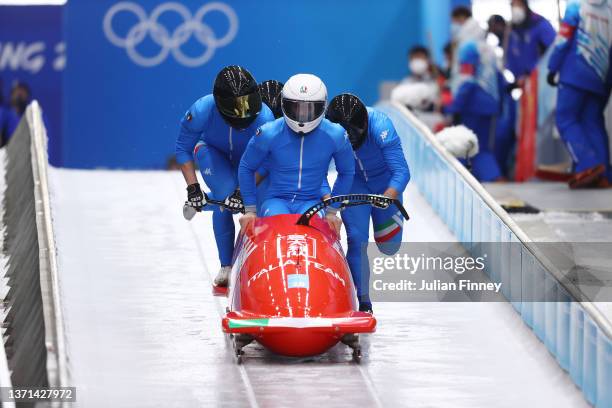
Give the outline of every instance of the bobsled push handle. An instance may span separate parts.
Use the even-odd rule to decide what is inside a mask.
[[[207,194],[203,193],[206,205],[214,205],[226,210],[235,211],[244,214],[245,211],[244,206],[240,207],[239,209],[228,206],[224,201],[216,200],[209,198]],[[189,202],[185,202],[183,209],[183,215],[186,220],[190,220],[196,215],[197,211],[194,207],[191,206]]]
[[[409,215],[399,200],[390,198],[383,195],[365,194],[351,194],[345,195],[335,196],[321,201],[304,212],[298,220],[297,224],[308,226],[310,219],[320,211],[332,205],[333,204],[340,203],[340,208],[344,208],[362,205],[373,205],[378,204],[395,205],[405,219],[409,221]]]

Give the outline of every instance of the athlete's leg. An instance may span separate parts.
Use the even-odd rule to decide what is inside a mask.
[[[290,203],[290,210],[292,214],[302,214],[310,208],[320,202],[320,200],[302,200],[300,201],[294,201]],[[325,211],[321,211],[317,214],[321,217],[325,216]]]
[[[374,230],[374,238],[380,251],[387,255],[393,255],[399,250],[402,238],[404,219],[400,211],[393,205],[385,209],[374,208],[372,212],[372,219]],[[400,202],[404,202],[401,196],[399,198]]]
[[[235,172],[230,163],[223,153],[212,147],[202,143],[197,145],[195,151],[195,156],[200,168],[200,171],[205,183],[210,190],[211,199],[219,200],[223,200],[235,190],[238,184]],[[213,211],[213,229],[217,246],[221,266],[227,266],[231,265],[234,246],[235,229],[232,214],[228,211],[221,211],[218,208]]]
[[[372,208],[366,205],[362,206],[350,207],[341,212],[341,216],[347,233],[347,241],[348,245],[347,256],[347,260],[356,289],[358,298],[360,304],[365,302],[369,303],[369,277],[370,273],[367,252],[367,244],[369,240],[369,227]],[[355,178],[351,189],[351,193],[371,193],[370,191],[362,180]]]
[[[556,116],[557,127],[574,163],[574,172],[579,173],[594,167],[601,163],[596,156],[594,147],[591,143],[587,135],[583,120],[585,107],[587,106],[588,92],[563,84],[559,86],[557,103]]]
[[[586,130],[586,135],[594,149],[594,152],[599,162],[606,165],[606,175],[609,181],[612,181],[612,169],[610,165],[609,143],[609,139],[606,128],[604,113],[607,101],[604,97],[592,93],[587,100],[583,111],[582,120],[583,125]]]
[[[277,215],[282,214],[290,214],[290,209],[286,200],[276,198],[272,198],[264,201],[259,212],[259,217],[265,217]]]

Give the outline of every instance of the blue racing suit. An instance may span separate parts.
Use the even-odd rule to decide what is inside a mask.
[[[257,200],[254,173],[265,161],[269,180],[269,184],[264,194],[263,202],[258,210],[259,216],[270,216],[282,214],[303,212],[322,199],[322,185],[326,179],[330,163],[333,157],[338,174],[333,190],[333,195],[341,195],[349,193],[355,171],[352,149],[345,132],[341,126],[324,119],[316,129],[302,136],[290,129],[282,117],[261,127],[248,145],[240,163],[239,180],[244,203],[248,211],[255,211]]]
[[[245,129],[236,129],[227,124],[216,107],[213,95],[207,95],[195,102],[181,120],[179,135],[176,144],[176,157],[178,164],[182,165],[187,162],[197,160],[204,181],[211,191],[210,197],[217,200],[223,200],[233,192],[238,187],[237,173],[239,163],[249,141],[259,127],[269,121],[274,120],[274,116],[267,106],[263,103],[260,113],[253,123]],[[217,207],[213,213],[213,227],[220,261],[222,266],[231,265],[234,246],[235,229],[232,214],[228,211],[220,211]]]
[[[382,194],[389,188],[395,189],[399,194],[400,201],[410,178],[410,173],[399,137],[390,119],[383,113],[368,107],[368,133],[364,144],[354,152],[356,172],[351,190],[351,194]],[[401,243],[403,227],[403,217],[394,205],[386,209],[381,209],[368,206],[349,207],[342,212],[342,218],[347,231],[348,244],[347,259],[356,288],[359,302],[370,302],[369,293],[369,279],[370,273],[366,247],[369,240],[369,227],[371,218],[374,230],[374,238],[382,253],[390,255],[398,251]]]
[[[472,173],[479,181],[492,181],[497,179],[502,175],[496,159],[489,146],[489,141],[494,119],[500,112],[501,104],[500,100],[501,90],[501,76],[495,62],[495,56],[486,48],[487,44],[470,41],[463,44],[459,50],[458,54],[461,78],[457,89],[453,96],[453,103],[446,108],[446,112],[455,114],[459,116],[459,122],[471,130],[477,135],[479,143],[479,152],[472,160]]]
[[[612,182],[612,173],[609,161],[609,142],[605,127],[604,110],[608,100],[610,85],[610,62],[612,37],[609,33],[609,27],[612,23],[612,2],[605,0],[573,0],[568,3],[554,50],[549,62],[549,72],[560,72],[556,116],[557,126],[572,158],[575,172],[581,172],[599,165],[606,165],[608,179]]]

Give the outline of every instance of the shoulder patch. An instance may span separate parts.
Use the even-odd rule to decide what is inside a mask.
[[[262,133],[260,126],[259,128],[257,128],[255,135],[258,136]]]
[[[389,131],[388,130],[387,128],[386,130],[385,130],[380,133],[380,137],[383,142],[387,137]]]
[[[190,122],[193,120],[193,117],[191,112],[189,111],[187,111],[185,115],[185,119]]]

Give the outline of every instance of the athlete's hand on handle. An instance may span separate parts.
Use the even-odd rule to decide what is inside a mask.
[[[239,187],[229,196],[224,200],[224,203],[232,213],[238,213],[243,211],[244,207]]]
[[[373,206],[380,209],[387,209],[390,205],[391,204],[390,201],[381,198],[375,197],[374,197],[372,201],[372,206]]]
[[[250,228],[257,217],[255,212],[249,211],[242,215],[239,220],[241,228],[243,232]]]
[[[187,190],[188,196],[187,203],[197,211],[201,211],[204,206],[206,205],[206,201],[203,193],[201,190],[199,183],[196,183],[188,185]]]
[[[341,231],[342,221],[340,217],[338,217],[337,212],[328,210],[325,216],[325,218],[329,225],[336,233],[339,237]]]

